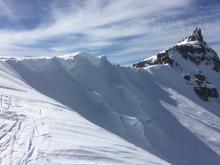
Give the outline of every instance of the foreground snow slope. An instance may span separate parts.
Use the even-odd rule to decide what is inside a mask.
[[[51,84],[53,90],[58,92],[61,97],[67,98],[69,88],[67,83],[73,78],[64,79],[62,70],[59,65],[48,64],[46,68],[40,65],[44,63],[53,63],[54,59],[50,61],[41,60],[15,61],[0,62],[0,93],[1,97],[0,126],[0,165],[31,164],[44,165],[51,164],[137,164],[169,164],[149,152],[140,148],[109,131],[95,124],[78,114],[76,110],[70,108],[40,93],[35,89],[27,84],[21,76],[23,73],[16,72],[9,64],[10,63],[20,67],[30,65],[29,71],[34,72],[41,71],[45,72],[45,77],[38,80],[38,76],[32,81],[37,81],[38,85],[49,89],[47,92],[51,92],[47,82],[54,77],[60,80]],[[94,99],[97,97],[95,92],[79,86],[75,86],[79,89],[78,93],[74,93],[75,96],[81,95],[80,91],[88,93],[83,97],[90,97]],[[95,102],[90,108],[91,113],[97,111],[99,105],[98,102],[95,108]],[[50,67],[55,68],[55,75],[49,75],[47,71],[51,72]],[[63,87],[67,86],[66,91],[59,93],[62,89],[59,90],[62,81]],[[81,97],[81,105],[87,104]],[[61,72],[56,72],[59,68]],[[73,86],[78,85],[73,83]],[[101,105],[101,100],[99,100]]]
[[[171,70],[168,65],[159,65],[142,69],[120,67],[109,63],[105,57],[96,58],[83,54],[67,57],[20,59],[16,58],[2,59],[0,63],[0,90],[2,97],[1,124],[0,128],[1,132],[0,141],[1,145],[0,156],[2,164],[92,164],[162,164],[189,165],[218,165],[220,161],[220,114],[218,110],[220,103],[219,98],[213,98],[210,102],[205,102],[199,98],[183,80],[181,74],[175,69]]]

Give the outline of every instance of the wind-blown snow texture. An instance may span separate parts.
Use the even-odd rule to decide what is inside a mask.
[[[80,54],[76,56],[47,58],[1,58],[0,63],[0,91],[1,97],[0,126],[0,164],[107,164],[146,165],[150,164],[201,165],[218,165],[220,161],[220,102],[219,97],[210,97],[205,101],[199,97],[193,89],[197,85],[192,78],[195,71],[201,71],[211,83],[211,89],[214,85],[219,92],[220,74],[207,65],[198,65],[186,60],[180,56],[176,57],[182,70],[178,67],[172,67],[168,64],[157,64],[148,66],[141,69],[112,65],[105,57],[95,58],[85,54]],[[183,79],[186,73],[192,77],[190,81]]]

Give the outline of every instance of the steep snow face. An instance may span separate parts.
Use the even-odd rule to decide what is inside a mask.
[[[11,59],[0,62],[0,164],[4,165],[25,164],[34,164],[38,165],[61,164],[119,164],[131,165],[138,164],[170,164],[146,150],[140,148],[123,138],[99,125],[88,119],[83,117],[78,111],[90,111],[89,115],[96,116],[97,120],[102,114],[98,115],[100,110],[104,112],[109,110],[99,93],[79,84],[70,76],[66,70],[76,66],[78,62],[89,63],[91,58],[88,59],[84,56],[67,58],[69,59],[48,58],[40,59]],[[135,117],[122,116],[125,127],[134,128],[134,132],[143,131],[141,125]],[[105,118],[114,116],[114,120],[109,119],[109,125],[120,119],[119,116],[112,111],[104,113]],[[66,105],[62,104],[63,100],[59,99],[63,97],[66,101]],[[90,64],[96,68],[94,61]],[[64,69],[61,63],[68,66]],[[117,123],[120,128],[122,124]],[[88,103],[89,109],[86,109]],[[58,94],[60,98],[57,98]]]
[[[4,126],[0,127],[3,136],[0,140],[5,145],[1,149],[0,160],[6,164],[21,162],[29,164],[126,164],[164,164],[191,165],[196,164],[205,165],[210,164],[217,165],[220,161],[220,127],[219,98],[205,102],[199,99],[182,77],[179,70],[171,69],[166,65],[157,65],[142,69],[114,66],[104,57],[94,58],[84,55],[49,58],[29,59],[8,59],[0,62],[0,88],[2,96],[3,109],[0,116]]]

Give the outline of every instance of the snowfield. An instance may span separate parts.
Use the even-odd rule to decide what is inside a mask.
[[[157,65],[139,69],[113,65],[104,57],[97,58],[84,54],[72,56],[45,58],[1,58],[0,63],[0,94],[1,98],[0,121],[0,164],[6,165],[25,164],[49,165],[54,164],[60,165],[89,164],[112,165],[116,164],[135,165],[164,165],[168,164],[181,165],[220,165],[220,98],[214,98],[206,102],[200,99],[187,84],[177,69],[172,69],[167,65]],[[214,85],[219,89],[220,80],[218,72],[211,76],[211,71],[201,68],[204,72],[210,72],[209,79],[213,79]],[[194,69],[193,64],[182,61],[190,73],[190,66]]]
[[[0,130],[0,164],[8,165],[21,164],[91,164],[161,164],[169,164],[145,150],[138,147],[109,131],[100,127],[89,121],[80,115],[74,110],[40,93],[30,86],[26,84],[24,80],[8,65],[8,61],[1,63],[0,71],[1,93]],[[30,65],[37,64],[35,61],[21,61],[26,63],[30,62]],[[91,106],[90,111],[96,111]],[[82,99],[81,104],[86,104]],[[65,81],[61,80],[65,86]],[[94,93],[94,97],[98,94]],[[75,93],[76,97],[79,94]],[[14,61],[13,62],[18,63],[18,61]]]

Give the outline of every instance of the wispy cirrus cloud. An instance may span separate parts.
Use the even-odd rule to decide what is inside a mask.
[[[208,39],[212,37],[217,40],[220,36],[212,34],[219,32],[217,28],[210,30],[209,27],[220,24],[219,15],[220,13],[218,4],[213,5],[193,6],[196,0],[170,0],[166,1],[162,0],[151,1],[145,0],[124,0],[120,1],[116,0],[69,0],[62,2],[57,0],[49,2],[45,4],[43,0],[35,1],[30,4],[34,6],[38,5],[37,16],[32,13],[28,16],[24,17],[25,13],[30,13],[26,6],[23,11],[14,18],[13,13],[18,13],[16,6],[12,5],[17,0],[9,0],[0,4],[0,9],[9,6],[4,13],[4,19],[8,17],[7,24],[19,24],[17,22],[22,23],[22,28],[5,28],[0,24],[0,55],[57,55],[64,54],[76,51],[88,51],[98,55],[103,54],[107,55],[112,62],[124,63],[128,63],[152,54],[179,40],[192,30],[196,26],[202,26]],[[34,23],[29,20],[36,20]],[[22,6],[22,3],[18,5]]]

